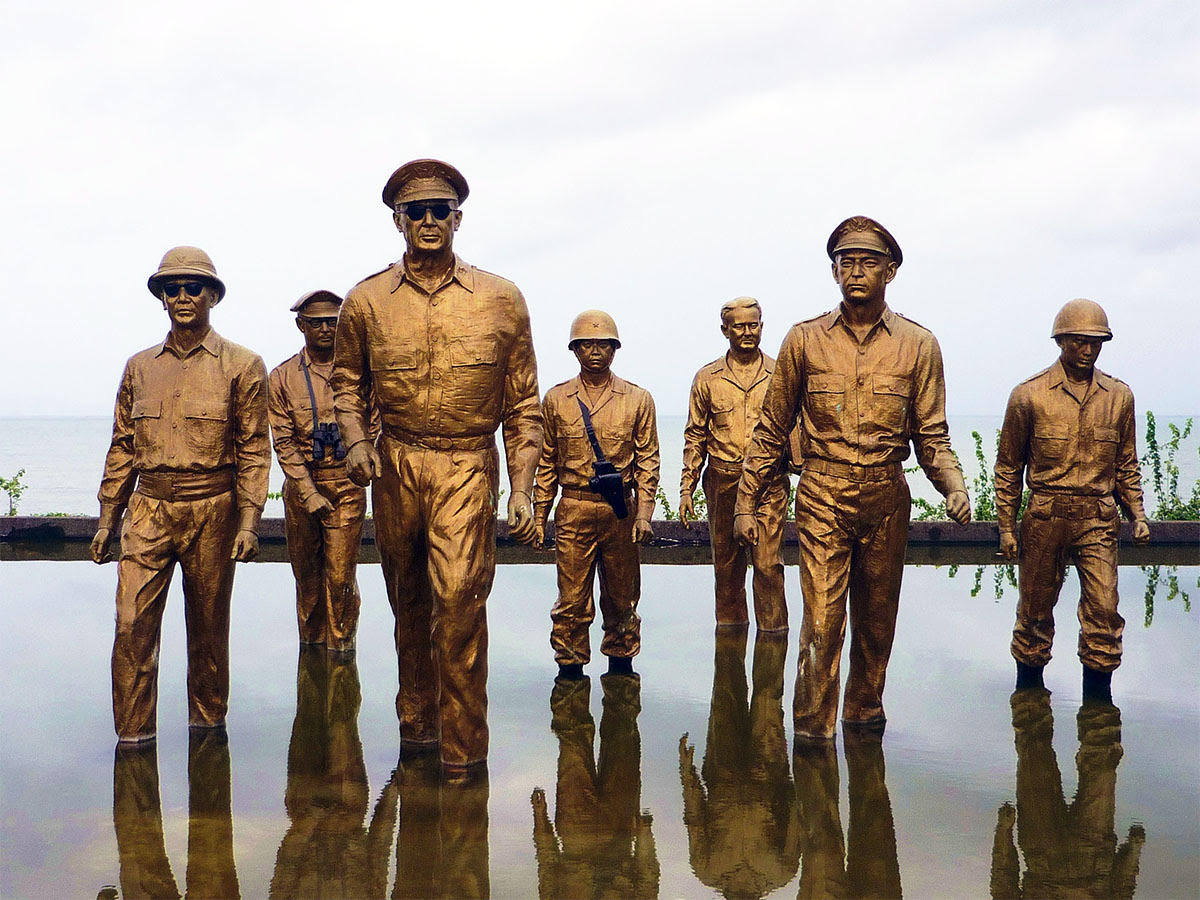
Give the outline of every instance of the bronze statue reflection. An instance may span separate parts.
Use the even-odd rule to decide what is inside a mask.
[[[1118,847],[1115,825],[1116,771],[1122,756],[1120,710],[1107,701],[1086,701],[1077,714],[1079,749],[1076,755],[1078,787],[1073,801],[1069,805],[1064,798],[1062,780],[1053,746],[1053,718],[1047,689],[1033,688],[1015,691],[1010,699],[1017,755],[1016,807],[1006,802],[999,809],[992,856],[991,897],[998,898],[1066,897],[1131,898],[1134,894],[1145,831],[1140,824],[1131,825],[1126,841]],[[1025,862],[1025,874],[1021,874],[1018,845]]]
[[[177,898],[181,896],[165,851],[156,742],[146,742],[136,745],[119,743],[115,752],[113,816],[119,858],[121,895],[126,898]],[[231,811],[231,766],[227,735],[223,728],[190,731],[189,738],[188,773],[189,783],[189,819],[187,849],[186,886],[187,896],[233,898],[241,896],[233,855],[233,829]]]
[[[489,783],[487,767],[475,767],[466,778],[445,778],[436,753],[412,753],[405,751],[379,802],[380,807],[400,805],[396,858],[396,878],[391,895],[394,900],[413,898],[490,898],[489,847]]]
[[[590,711],[590,678],[556,680],[551,696],[552,729],[559,740],[559,750],[554,821],[550,819],[544,790],[536,787],[531,797],[534,821],[533,835],[538,867],[539,894],[540,898],[591,897],[658,898],[660,869],[652,831],[652,816],[640,808],[641,772],[641,746],[637,720],[640,709],[640,681],[636,675],[608,674],[601,676],[603,697],[598,764],[594,755],[595,724]]]
[[[694,747],[687,745],[687,734],[680,740],[680,769],[691,866],[700,881],[728,898],[760,898],[786,884],[796,875],[799,859],[799,824],[789,769],[782,705],[784,663],[787,650],[787,633],[759,633],[754,645],[753,692],[747,704],[746,655],[748,629],[723,627],[716,629],[715,668],[707,740],[701,773],[697,773],[693,760]]]
[[[396,818],[395,802],[381,801],[369,824],[364,827],[369,801],[368,782],[358,730],[358,714],[361,703],[359,676],[353,656],[326,653],[323,647],[301,647],[297,676],[297,708],[289,748],[285,804],[291,824],[279,847],[269,895],[273,898],[308,897],[385,897],[389,856]]]
[[[849,839],[844,843],[840,815],[840,787],[836,743],[821,741],[801,741],[796,744],[793,756],[793,771],[801,830],[801,871],[798,893],[799,898],[836,897],[900,897],[902,893],[893,815],[886,780],[881,734],[869,731],[845,729],[843,733],[849,785]]]

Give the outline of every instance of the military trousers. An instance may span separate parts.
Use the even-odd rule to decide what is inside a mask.
[[[551,611],[552,628],[550,641],[558,664],[586,664],[590,659],[589,629],[595,617],[593,583],[598,573],[603,631],[601,652],[610,657],[634,657],[640,650],[640,618],[636,612],[640,596],[640,554],[632,536],[634,516],[619,520],[606,501],[563,494],[554,513],[558,597]]]
[[[117,734],[123,740],[147,739],[156,735],[157,681],[161,626],[168,590],[177,561],[182,569],[188,662],[187,681],[190,726],[209,727],[224,724],[228,705],[230,604],[235,563],[230,559],[238,524],[233,492],[229,491],[197,500],[161,500],[134,492],[123,524],[116,596],[116,624],[111,666],[114,721]]]
[[[324,518],[308,513],[295,482],[290,479],[285,480],[283,491],[285,528],[289,556],[296,583],[296,604],[300,643],[321,644],[332,650],[354,650],[360,606],[356,572],[366,507],[366,489],[354,484],[343,471],[335,469],[329,476],[322,470],[314,471],[315,485],[319,493],[333,505],[333,511]]]
[[[487,720],[487,628],[486,605],[495,573],[495,531],[498,482],[498,455],[493,441],[478,449],[435,449],[403,442],[384,433],[378,441],[383,470],[373,485],[372,499],[378,545],[390,604],[394,614],[399,683],[396,705],[402,744],[412,747],[439,745],[443,767],[464,767],[486,761],[489,739]]]
[[[755,620],[759,631],[780,631],[788,628],[788,612],[785,598],[782,544],[787,511],[788,481],[786,475],[771,483],[765,491],[755,512],[758,534],[757,544],[747,548],[739,544],[734,537],[734,513],[741,467],[716,466],[711,460],[702,477],[709,519],[710,541],[715,575],[716,621],[718,625],[734,625],[748,622],[746,587],[746,572],[748,565],[753,564],[753,593]]]
[[[829,739],[835,735],[842,649],[846,631],[848,606],[851,635],[850,665],[841,718],[850,725],[882,725],[885,721],[882,697],[895,630],[910,515],[910,492],[899,465],[874,467],[845,467],[848,478],[808,468],[801,475],[796,502],[803,612],[793,710],[796,735]]]
[[[1063,585],[1067,563],[1074,562],[1080,581],[1078,656],[1085,666],[1103,672],[1114,671],[1121,663],[1124,618],[1118,613],[1117,562],[1119,515],[1114,499],[1034,494],[1022,519],[1019,567],[1020,592],[1011,650],[1016,661],[1035,667],[1045,666],[1050,661],[1054,632],[1054,609]]]

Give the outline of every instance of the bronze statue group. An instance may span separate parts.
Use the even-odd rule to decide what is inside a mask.
[[[305,346],[268,374],[260,356],[217,335],[209,316],[226,291],[209,256],[193,246],[170,249],[147,284],[171,318],[165,340],[131,357],[121,378],[91,558],[104,563],[120,530],[112,677],[114,719],[120,746],[155,739],[159,634],[167,591],[176,563],[182,568],[188,657],[189,726],[198,733],[223,727],[228,706],[230,601],[235,564],[255,557],[270,462],[268,428],[285,477],[283,496],[300,642],[339,655],[353,652],[360,604],[355,571],[370,484],[377,543],[395,624],[398,677],[396,704],[402,751],[438,757],[443,780],[468,782],[488,758],[486,604],[494,577],[501,429],[509,483],[508,524],[517,541],[543,543],[553,510],[558,589],[549,632],[564,704],[589,663],[596,576],[608,673],[634,679],[632,661],[641,649],[639,543],[650,540],[660,467],[655,405],[648,392],[611,371],[621,338],[612,316],[593,309],[576,317],[567,340],[581,371],[540,398],[528,308],[515,284],[463,261],[452,249],[469,186],[457,169],[438,160],[415,160],[395,170],[382,195],[407,246],[403,258],[340,295],[322,290],[305,294],[292,306]],[[775,359],[761,351],[762,309],[754,298],[735,298],[720,308],[720,327],[730,350],[698,371],[690,394],[679,505],[685,523],[695,517],[694,492],[702,484],[710,521],[717,630],[748,627],[746,572],[753,569],[753,612],[759,634],[787,634],[782,549],[789,473],[799,473],[795,508],[803,605],[793,715],[795,741],[819,745],[835,737],[847,616],[852,638],[840,721],[847,733],[883,733],[885,677],[896,625],[910,513],[903,463],[912,453],[958,523],[970,519],[970,500],[947,431],[942,357],[932,332],[887,307],[885,291],[904,260],[897,240],[875,220],[855,215],[835,227],[826,247],[841,300],[831,311],[791,326]],[[1106,699],[1122,654],[1116,558],[1120,512],[1134,521],[1134,540],[1147,541],[1129,387],[1094,366],[1111,332],[1103,309],[1089,300],[1072,300],[1053,319],[1059,359],[1012,390],[994,474],[1002,553],[1020,565],[1020,594],[1011,646],[1019,688],[1039,687],[1052,650],[1055,606],[1068,562],[1080,572],[1079,648],[1085,696]],[[1017,517],[1024,484],[1033,492],[1026,512]]]

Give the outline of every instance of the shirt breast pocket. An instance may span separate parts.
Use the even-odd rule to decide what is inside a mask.
[[[732,402],[714,402],[711,407],[710,414],[710,421],[714,429],[728,429],[731,425],[733,420],[734,406]]]
[[[181,408],[183,413],[185,434],[189,446],[206,460],[222,454],[227,445],[226,437],[229,417],[226,400],[222,398],[211,398],[184,401]]]
[[[879,374],[872,377],[872,393],[875,412],[880,424],[899,430],[904,428],[908,417],[911,383],[906,376]]]
[[[1035,426],[1033,437],[1033,449],[1037,457],[1048,460],[1060,460],[1065,455],[1070,432],[1067,426],[1059,425],[1043,424]]]
[[[418,365],[418,357],[416,352],[410,348],[383,347],[372,351],[370,363],[373,387],[377,397],[383,407],[387,408],[409,402],[416,394],[415,376]]]
[[[833,428],[839,423],[844,408],[845,390],[845,376],[837,373],[819,373],[809,375],[806,382],[807,411],[809,419],[816,428]]]
[[[1119,439],[1119,433],[1116,428],[1097,426],[1093,430],[1093,442],[1095,451],[1100,460],[1109,464],[1115,460]]]
[[[592,460],[592,452],[589,440],[581,422],[560,428],[559,450],[561,462],[580,463]]]
[[[135,448],[145,449],[156,448],[161,444],[159,429],[162,404],[161,400],[137,400],[132,404],[131,417],[133,423]]]

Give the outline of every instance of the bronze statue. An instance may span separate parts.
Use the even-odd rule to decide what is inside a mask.
[[[787,884],[795,876],[799,862],[801,828],[789,766],[782,705],[786,634],[760,631],[754,643],[751,696],[747,704],[746,664],[747,628],[718,628],[716,633],[713,687],[704,759],[701,772],[696,772],[693,747],[687,744],[687,734],[680,741],[680,770],[691,867],[701,882],[728,898],[761,898]]]
[[[870,218],[855,216],[837,225],[826,246],[843,300],[836,309],[793,326],[784,339],[747,455],[736,504],[735,535],[749,546],[760,540],[756,509],[788,451],[789,434],[798,421],[803,464],[796,504],[804,608],[794,706],[795,733],[799,739],[828,739],[834,736],[848,593],[852,647],[842,715],[844,726],[882,729],[886,721],[882,698],[888,661],[894,637],[910,514],[910,496],[901,466],[915,444],[918,462],[945,500],[949,516],[960,523],[970,520],[970,505],[959,463],[952,453],[945,416],[945,388],[940,348],[931,332],[888,308],[884,292],[904,259],[898,244],[887,230]]]
[[[659,478],[660,461],[654,402],[647,391],[612,374],[611,364],[620,341],[615,322],[608,314],[593,310],[579,314],[572,324],[568,346],[580,362],[580,375],[549,389],[543,403],[543,442],[536,477],[534,516],[537,544],[541,546],[550,509],[560,488],[562,497],[555,510],[555,534],[558,598],[552,610],[551,644],[562,676],[578,678],[590,657],[589,627],[594,619],[593,582],[598,571],[604,636],[600,648],[613,672],[632,672],[632,658],[640,651],[640,564],[638,544],[653,537],[651,521]]]
[[[488,751],[486,602],[494,577],[499,464],[494,433],[502,425],[512,492],[507,509],[513,536],[528,543],[534,536],[530,496],[541,436],[536,366],[526,303],[514,284],[463,262],[452,249],[469,186],[455,167],[435,160],[417,160],[401,166],[388,180],[382,196],[407,244],[402,260],[361,282],[348,293],[339,316],[332,377],[335,411],[350,476],[362,485],[374,478],[372,498],[377,541],[393,614],[399,673],[397,708],[403,747],[439,749],[446,774],[458,777],[470,766],[485,763]],[[375,400],[383,427],[376,447],[369,439],[369,403]]]
[[[559,744],[554,817],[552,822],[544,790],[536,787],[532,793],[533,835],[538,871],[538,896],[543,899],[589,897],[658,898],[660,882],[660,867],[652,828],[653,816],[641,807],[641,743],[637,720],[641,710],[639,677],[635,675],[609,673],[600,677],[603,694],[599,754],[595,748],[596,729],[590,710],[590,679],[585,676],[577,679],[557,678],[551,694],[551,726]]]
[[[112,659],[114,721],[121,743],[150,740],[156,736],[157,675],[160,629],[167,593],[176,562],[182,566],[188,653],[189,726],[207,729],[225,724],[229,688],[229,612],[235,562],[251,560],[258,552],[257,529],[266,497],[270,454],[267,420],[267,374],[260,356],[219,336],[210,326],[210,312],[226,292],[207,254],[195,247],[178,247],[168,251],[147,285],[168,312],[172,328],[164,341],[128,359],[117,396],[112,439],[99,492],[100,521],[89,552],[97,564],[111,560],[110,543],[128,504],[121,540],[116,599],[116,629]]]
[[[1103,343],[1113,337],[1104,309],[1088,299],[1067,302],[1054,319],[1052,336],[1061,349],[1058,362],[1017,386],[1009,397],[994,472],[1001,551],[1008,560],[1019,560],[1020,595],[1011,649],[1017,665],[1017,687],[1042,686],[1044,668],[1051,658],[1055,608],[1069,561],[1075,563],[1080,579],[1078,654],[1083,666],[1083,693],[1111,699],[1111,675],[1121,662],[1124,620],[1118,612],[1117,557],[1120,506],[1134,522],[1133,540],[1142,543],[1149,540],[1136,446],[1134,399],[1128,385],[1094,368]],[[1027,478],[1031,495],[1017,535],[1023,477]]]
[[[789,487],[786,467],[781,467],[766,487],[755,511],[759,540],[748,548],[734,540],[734,509],[745,452],[758,417],[776,361],[760,350],[762,327],[761,308],[755,298],[741,297],[726,303],[721,310],[721,331],[729,343],[729,352],[700,369],[692,383],[685,437],[679,508],[685,526],[695,517],[693,495],[702,470],[715,579],[717,625],[736,625],[748,622],[745,576],[748,563],[752,561],[755,620],[760,631],[780,631],[788,628],[782,547]]]
[[[1010,699],[1017,758],[1015,807],[1007,801],[999,808],[992,852],[990,895],[997,900],[1054,897],[1129,898],[1135,895],[1141,852],[1146,840],[1143,825],[1134,823],[1120,847],[1115,827],[1116,773],[1122,755],[1120,709],[1105,700],[1086,700],[1077,713],[1077,787],[1072,802],[1067,804],[1053,743],[1053,720],[1049,690],[1036,688],[1016,690]],[[1024,861],[1024,873],[1017,850],[1018,844]]]
[[[318,644],[336,652],[354,650],[360,603],[356,571],[366,506],[366,490],[349,479],[345,461],[347,450],[334,420],[333,393],[329,383],[333,364],[334,336],[342,298],[331,292],[319,290],[305,294],[291,307],[306,343],[303,349],[270,372],[268,412],[275,450],[285,477],[283,493],[287,547],[296,583],[296,605],[300,644]]]

